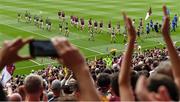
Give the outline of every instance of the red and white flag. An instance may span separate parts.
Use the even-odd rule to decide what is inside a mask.
[[[146,15],[145,20],[147,20],[152,14],[152,8],[150,7]]]
[[[12,63],[12,65],[9,65],[5,66],[3,70],[2,71],[1,75],[2,75],[1,79],[1,83],[5,88],[6,83],[11,79],[15,69],[15,67]]]

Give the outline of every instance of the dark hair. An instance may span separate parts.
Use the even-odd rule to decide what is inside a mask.
[[[93,68],[91,71],[91,74],[95,74],[95,70]]]
[[[177,50],[180,51],[180,47],[178,47]]]
[[[140,65],[136,65],[134,68],[134,70],[139,71],[143,70],[142,69]]]
[[[7,98],[3,89],[3,87],[1,83],[0,84],[0,101],[7,101]]]
[[[74,87],[69,85],[64,85],[63,88],[64,93],[67,94],[72,94],[74,91]]]
[[[149,73],[151,71],[151,67],[148,65],[144,65],[142,69],[145,70],[147,70]]]
[[[139,72],[138,71],[139,76],[143,75],[147,77],[147,79],[150,75],[150,74],[147,70],[143,70]]]
[[[100,70],[98,69],[97,70],[96,68],[95,73],[97,76],[100,72]]]
[[[114,73],[112,76],[111,81],[111,87],[116,96],[121,96],[119,94],[119,90],[118,77],[118,73]]]
[[[111,70],[106,68],[103,72],[108,74],[112,74]]]
[[[97,79],[97,86],[100,87],[104,88],[105,87],[109,87],[109,86],[111,82],[111,80],[109,74],[105,73],[100,73],[100,74]]]
[[[92,77],[95,82],[97,81],[97,78],[95,74],[92,74]]]
[[[176,85],[173,80],[169,77],[165,75],[159,74],[155,75],[154,76],[150,78],[150,84],[148,86],[149,91],[154,92],[158,92],[159,87],[161,86],[165,86],[167,89],[169,93],[170,97],[173,101],[179,101],[179,94],[178,89]]]
[[[136,71],[132,71],[131,74],[131,85],[133,90],[135,90],[137,81],[139,77],[138,73]]]
[[[154,61],[153,64],[153,68],[156,68],[159,64],[159,62],[158,61]]]
[[[119,69],[118,68],[114,68],[114,73],[119,72]]]

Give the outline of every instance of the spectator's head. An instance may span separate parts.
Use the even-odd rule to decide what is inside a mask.
[[[100,72],[99,68],[96,68],[95,70],[95,74],[98,75]]]
[[[148,65],[144,65],[142,68],[142,69],[147,71],[150,72],[151,71],[151,67]]]
[[[60,95],[61,87],[61,82],[58,80],[54,80],[51,85],[51,89],[53,92],[55,96],[59,96]]]
[[[111,86],[112,90],[116,96],[121,96],[119,94],[119,90],[118,77],[118,73],[117,73],[113,74],[113,75],[111,79]]]
[[[152,74],[152,76],[158,74],[163,74],[168,76],[172,78],[173,80],[172,68],[171,70],[172,65],[171,67],[171,62],[169,61],[164,61],[163,63],[162,61],[154,71]]]
[[[65,95],[71,95],[69,94],[73,95],[77,92],[79,91],[78,85],[76,80],[72,78],[73,79],[70,79],[67,83],[67,85],[63,86],[63,91]]]
[[[119,72],[119,69],[118,68],[114,68],[114,73]]]
[[[133,68],[135,69],[133,70],[140,71],[142,70],[141,65],[137,65]]]
[[[26,100],[25,99],[25,95],[26,97],[24,87],[23,85],[19,87],[17,91],[21,96],[22,97],[22,101]]]
[[[156,68],[159,64],[159,62],[158,61],[154,61],[152,65],[152,70]]]
[[[177,51],[180,52],[180,47],[179,48],[178,46]]]
[[[136,71],[132,71],[131,74],[131,85],[133,90],[135,90],[137,81],[139,77],[139,75]]]
[[[37,75],[31,74],[27,76],[24,81],[24,85],[26,93],[27,96],[31,96],[32,94],[32,96],[36,95],[38,98],[38,94],[40,96],[42,94],[43,88],[43,81],[41,77]]]
[[[147,70],[143,70],[139,72],[138,71],[139,76],[143,75],[147,77],[147,79],[150,75],[150,74]]]
[[[97,76],[94,74],[92,74],[92,77],[95,83],[97,80]]]
[[[43,88],[44,90],[48,90],[48,84],[44,78],[42,79],[44,79],[43,82]]]
[[[14,93],[8,97],[8,101],[11,101],[9,102],[14,101],[18,102],[19,100],[19,102],[22,101],[22,98],[20,94],[18,93]]]
[[[51,98],[53,98],[53,94],[54,96],[53,92],[49,92],[47,95],[49,101]]]
[[[100,91],[103,93],[105,93],[109,90],[111,81],[109,74],[105,73],[102,73],[98,76],[97,81],[97,86],[98,86]]]
[[[165,75],[161,74],[156,74],[156,75],[150,78],[150,82],[148,86],[149,91],[152,92],[158,92],[158,90],[161,86],[165,86],[167,90],[169,93],[170,98],[174,101],[179,101],[179,94],[178,89],[176,85],[173,80],[169,77]]]
[[[112,74],[111,70],[109,69],[105,69],[103,72],[108,74]]]

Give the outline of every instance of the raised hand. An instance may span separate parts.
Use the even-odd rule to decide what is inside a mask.
[[[85,101],[99,101],[99,98],[95,87],[93,83],[93,81],[90,75],[88,67],[85,62],[85,60],[83,56],[76,47],[75,47],[65,38],[61,38],[57,37],[52,39],[53,44],[55,47],[59,56],[58,58],[59,62],[61,62],[66,66],[73,71],[78,83],[80,91],[80,99],[78,100]]]
[[[167,9],[165,5],[163,7],[164,17],[164,21],[162,30],[162,34],[165,42],[166,42],[167,47],[170,58],[170,60],[172,64],[172,70],[175,82],[179,89],[180,91],[180,60],[178,56],[178,54],[175,47],[174,46],[173,41],[171,39],[169,30],[170,26],[170,19],[168,15],[167,14]]]
[[[167,13],[167,9],[165,5],[163,7],[164,20],[162,29],[162,33],[165,37],[167,34],[167,37],[170,33],[170,18]]]
[[[128,45],[127,50],[124,55],[121,68],[120,67],[119,80],[119,90],[121,97],[120,97],[121,99],[119,100],[124,101],[133,101],[135,100],[133,92],[131,85],[130,79],[131,75],[130,77],[131,71],[131,63],[134,46],[134,45],[136,38],[136,32],[132,24],[132,22],[130,18],[125,15],[127,14],[123,13],[125,24],[126,27],[128,31]]]
[[[52,40],[55,47],[59,56],[59,61],[63,63],[63,64],[69,68],[73,69],[71,70],[76,70],[78,66],[79,67],[81,64],[85,64],[85,60],[81,53],[80,53],[78,49],[71,44],[69,42],[66,38],[53,38]]]
[[[127,29],[128,33],[128,37],[129,41],[132,40],[136,40],[136,31],[132,23],[132,20],[128,17],[127,16],[123,11],[124,22],[125,20],[125,25]]]
[[[19,38],[13,41],[5,41],[3,46],[0,50],[0,66],[1,70],[3,66],[4,67],[6,65],[12,64],[19,61],[31,59],[31,56],[20,56],[18,53],[21,48],[31,41],[31,39],[27,39],[23,40],[22,38]]]

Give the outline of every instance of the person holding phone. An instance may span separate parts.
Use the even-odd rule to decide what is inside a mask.
[[[47,43],[52,43],[48,45],[49,46],[54,46],[51,48],[54,48],[56,57],[58,59],[59,63],[63,62],[62,64],[73,71],[76,78],[77,78],[78,84],[80,91],[80,99],[78,100],[95,101],[100,101],[97,91],[93,83],[93,80],[90,74],[89,69],[87,65],[84,57],[77,48],[70,43],[66,38],[56,37],[54,38],[52,38],[51,41],[49,41],[44,42],[44,44],[47,48]],[[1,71],[3,69],[5,65],[7,65],[20,61],[28,60],[38,56],[22,56],[18,54],[19,50],[24,46],[33,42],[37,42],[34,40],[30,39],[26,39],[18,38],[18,39],[11,41],[5,41],[4,45],[0,50],[0,67]],[[38,45],[36,46],[40,46],[42,45]],[[36,48],[35,46],[34,48]],[[49,52],[48,53],[49,55]]]

